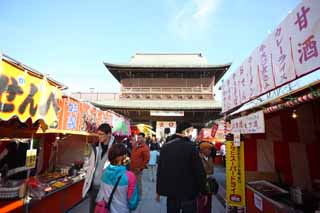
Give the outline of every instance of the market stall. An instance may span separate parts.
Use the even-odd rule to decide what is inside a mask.
[[[320,63],[318,51],[320,50],[320,38],[319,15],[320,1],[309,1],[305,0],[300,3],[263,42],[252,53],[230,77],[224,81],[222,86],[223,94],[223,110],[225,115],[232,124],[232,136],[227,151],[227,161],[233,159],[240,159],[242,148],[244,153],[244,161],[233,165],[233,160],[227,167],[227,195],[227,202],[231,210],[235,207],[246,208],[246,212],[313,212],[320,209],[319,203],[320,197],[319,179],[320,175],[318,169],[320,146],[319,142],[320,134],[319,92],[320,84]],[[237,178],[237,173],[233,175],[233,171],[240,173],[245,173],[245,184],[238,185],[232,178]],[[236,150],[228,159],[229,150]]]
[[[48,193],[51,197],[42,200],[40,204],[34,206],[41,211],[41,206],[44,207],[56,203],[58,209],[54,212],[64,212],[69,209],[82,200],[82,190],[86,168],[90,154],[90,144],[97,142],[97,136],[95,133],[101,123],[109,123],[112,127],[113,134],[117,137],[122,137],[130,134],[129,121],[125,118],[111,111],[102,111],[92,105],[64,95],[59,103],[61,111],[59,113],[59,121],[57,127],[44,130],[39,129],[36,134],[48,137],[55,137],[54,143],[42,143],[47,147],[43,150],[48,150],[47,155],[50,151],[47,168],[42,168],[43,171],[50,171],[37,178],[41,183],[46,182],[52,183],[51,188],[56,191]]]
[[[318,162],[320,162],[319,153],[320,149],[319,138],[319,132],[320,114],[318,110],[320,106],[319,101],[320,94],[319,87],[319,83],[311,87],[314,91],[310,93],[310,88],[300,91],[299,93],[290,95],[290,100],[271,106],[265,108],[264,112],[265,118],[265,133],[258,135],[245,135],[245,165],[247,184],[247,208],[256,213],[257,209],[272,212],[278,211],[283,212],[294,209],[299,209],[305,212],[312,212],[319,208],[320,195]]]
[[[90,143],[97,142],[96,130],[101,123],[109,123],[112,127],[115,136],[130,135],[130,124],[128,119],[111,111],[103,111],[89,104],[70,97],[61,95],[61,91],[65,86],[6,56],[1,57],[0,72],[1,85],[0,94],[0,170],[1,174],[0,189],[0,212],[43,212],[43,208],[48,212],[65,212],[82,200],[82,190],[88,157],[90,153]]]
[[[320,121],[319,101],[320,95],[320,79],[304,87],[283,96],[277,101],[268,101],[259,106],[243,110],[238,110],[230,116],[233,134],[227,138],[227,196],[230,206],[246,207],[246,212],[313,212],[319,208],[320,194],[319,180],[320,176],[318,167],[320,147],[319,141],[320,133],[319,125]],[[239,181],[243,184],[238,185],[238,174],[244,174],[245,181]],[[246,200],[243,204],[238,203],[236,197],[241,197],[241,201]],[[244,156],[242,161],[241,154]]]
[[[56,128],[59,121],[59,101],[61,98],[61,90],[65,87],[56,81],[7,56],[1,55],[0,66],[0,76],[1,80],[0,101],[1,108],[0,115],[0,150],[1,154],[0,165],[1,176],[0,191],[0,212],[23,212],[28,210],[32,212],[40,212],[41,206],[49,203],[52,209],[60,209],[62,202],[58,203],[53,202],[54,198],[61,189],[70,189],[71,186],[77,184],[74,174],[70,175],[66,173],[58,173],[54,171],[43,173],[42,169],[49,165],[48,151],[44,147],[51,142],[56,141],[56,137],[37,134],[39,130],[43,131],[49,128]]]

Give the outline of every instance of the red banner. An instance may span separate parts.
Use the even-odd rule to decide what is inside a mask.
[[[214,124],[211,130],[211,136],[214,137],[215,137],[217,131],[219,126],[218,124],[214,123]]]
[[[110,124],[113,128],[115,134],[120,135],[130,135],[130,124],[128,120],[124,117],[110,111],[103,111],[96,107],[88,103],[81,102],[75,99],[70,97],[64,96],[59,103],[60,111],[58,115],[59,119],[58,125],[57,129],[62,130],[80,131],[84,132],[95,133],[97,129],[102,123],[106,123]]]

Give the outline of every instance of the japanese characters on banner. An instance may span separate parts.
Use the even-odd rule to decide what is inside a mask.
[[[51,127],[56,127],[58,122],[58,113],[59,109],[57,100],[61,98],[61,91],[56,87],[49,84],[46,78],[42,79],[31,75],[27,72],[21,70],[4,60],[0,60],[0,119],[6,121],[15,116],[22,122],[24,122],[31,117],[32,122],[36,122],[38,120],[42,120],[47,125]]]
[[[257,57],[253,57],[253,55],[257,55],[258,53],[258,48],[257,48],[252,52],[251,56],[244,62],[248,65],[244,67],[248,70],[248,88],[245,89],[247,89],[249,94],[248,97],[247,101],[253,99],[258,96],[261,92],[261,87],[259,73],[258,71],[259,61]]]
[[[59,103],[61,110],[59,113],[59,123],[57,129],[77,131],[90,132],[94,133],[97,129],[102,123],[107,123],[111,125],[113,133],[117,135],[129,135],[131,134],[129,121],[125,118],[109,111],[103,111],[99,109],[88,103],[81,102],[75,99],[66,96],[65,95]]]
[[[214,123],[212,128],[211,129],[211,137],[215,137],[217,132],[219,128],[219,124],[218,123]]]
[[[263,43],[256,48],[253,52],[231,76],[223,82],[222,86],[223,106],[223,113],[272,90],[320,68],[320,18],[319,14],[320,8],[320,1],[316,0],[304,0],[291,12],[267,38]]]
[[[234,206],[241,207],[245,206],[245,178],[244,171],[245,173],[244,166],[244,146],[243,141],[241,142],[239,147],[235,146],[233,141],[227,141],[226,144],[226,171],[228,171],[226,174],[226,185],[227,193],[226,197],[227,203],[230,206]]]
[[[298,77],[310,72],[320,67],[320,28],[320,17],[319,13],[320,9],[320,1],[316,0],[306,0],[301,3],[289,17],[289,21],[290,25],[289,29],[291,37],[291,41],[294,63]]]
[[[272,50],[270,46],[270,43],[271,37],[268,37],[258,48],[258,71],[260,79],[261,87],[260,93],[264,93],[271,90],[276,87],[275,86],[275,82],[272,67],[272,57],[271,59],[272,54]]]
[[[290,35],[289,28],[287,27],[290,23],[290,19],[285,19],[276,29],[270,36],[270,46],[273,51],[272,56],[273,72],[275,73],[274,78],[275,76],[275,82],[276,86],[281,86],[290,81],[294,80],[296,77],[295,69],[293,59],[291,56],[291,52]]]
[[[231,131],[233,134],[237,133],[246,134],[265,133],[265,126],[264,115],[263,111],[257,111],[259,112],[252,113],[246,116],[241,117],[231,120]]]

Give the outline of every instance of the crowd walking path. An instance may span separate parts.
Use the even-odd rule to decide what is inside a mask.
[[[142,178],[143,186],[143,194],[137,210],[132,213],[166,213],[166,199],[165,197],[161,197],[161,199],[159,203],[155,201],[156,186],[155,182],[151,181],[151,170],[147,169],[148,170],[144,170]],[[82,201],[84,202],[79,203],[79,204],[69,211],[69,213],[88,213],[89,209],[89,201],[90,200],[86,199]],[[221,200],[217,199],[217,197],[213,196],[212,205],[212,212],[215,213],[224,213],[225,211],[225,207],[221,204]],[[222,187],[219,188],[223,189]]]

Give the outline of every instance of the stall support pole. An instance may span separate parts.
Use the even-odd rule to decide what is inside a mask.
[[[25,213],[28,213],[29,211],[29,197],[30,193],[28,185],[27,186],[27,192],[24,200],[25,206]],[[32,134],[30,145],[30,150],[34,149],[33,148],[33,143],[34,135]],[[26,179],[28,183],[30,177],[30,173],[31,173],[30,169],[28,169],[27,174],[27,179]]]

